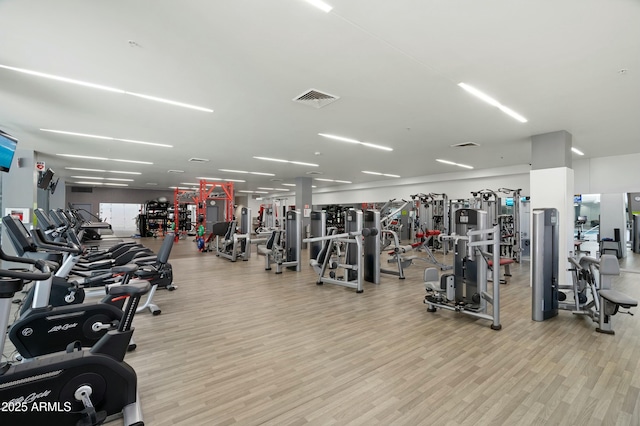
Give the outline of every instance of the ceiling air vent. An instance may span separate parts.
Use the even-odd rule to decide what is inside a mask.
[[[197,158],[193,157],[195,158],[191,158],[187,161],[192,162],[209,162],[209,159],[199,158]]]
[[[169,172],[167,173],[184,173],[184,171],[182,170],[171,169],[167,171]]]
[[[308,175],[322,175],[323,173],[324,172],[314,171],[309,171],[305,173]]]
[[[480,146],[480,145],[474,142],[472,142],[468,141],[470,142],[465,142],[451,145],[451,147],[475,147]]]
[[[333,95],[327,93],[321,92],[315,89],[310,89],[295,98],[294,97],[293,101],[317,108],[320,108],[338,100],[340,97]]]

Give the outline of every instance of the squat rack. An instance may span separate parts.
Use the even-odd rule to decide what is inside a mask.
[[[232,221],[234,210],[234,187],[233,182],[218,182],[203,180],[199,180],[199,188],[186,190],[176,188],[174,191],[174,212],[176,212],[174,219],[176,222],[176,229],[179,229],[178,216],[177,214],[179,207],[181,197],[191,197],[196,206],[196,214],[198,218],[203,217],[206,224],[206,210],[207,201],[212,199],[225,200],[225,221]],[[211,195],[217,187],[223,190],[223,196]]]

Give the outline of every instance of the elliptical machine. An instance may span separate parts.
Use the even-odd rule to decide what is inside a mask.
[[[118,329],[106,333],[90,351],[84,351],[71,344],[65,353],[14,365],[7,363],[0,366],[0,400],[3,424],[101,425],[108,417],[123,413],[125,426],[143,426],[142,414],[137,395],[137,377],[134,370],[112,351],[113,347],[121,346],[120,342],[128,343],[133,333],[132,322],[141,296],[149,290],[150,286],[146,281],[110,287],[111,296],[128,298],[128,303]],[[11,301],[14,295],[23,288],[25,280],[51,280],[51,273],[45,261],[37,260],[34,265],[41,272],[28,272],[0,269],[0,330],[5,330],[9,321]],[[5,260],[24,263],[23,259],[5,255]],[[0,335],[0,353],[4,350],[5,332]]]

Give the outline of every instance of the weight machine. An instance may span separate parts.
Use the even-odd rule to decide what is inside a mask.
[[[234,263],[239,257],[244,261],[249,260],[251,253],[250,224],[251,210],[242,206],[239,224],[241,224],[237,230],[237,222],[234,220],[230,222],[221,222],[213,225],[213,233],[215,236],[215,250],[216,256],[222,257],[230,260]]]
[[[487,265],[486,256],[491,256],[483,248],[493,247],[492,257],[494,265],[499,263],[499,226],[487,227],[487,212],[473,209],[459,209],[456,213],[456,233],[449,236],[441,236],[440,239],[453,241],[455,249],[454,274],[445,274],[439,277],[437,268],[426,268],[424,275],[426,294],[424,302],[428,307],[427,312],[436,312],[438,308],[450,310],[478,318],[492,321],[491,329],[496,330],[501,330],[500,318],[499,277],[498,267],[493,269],[493,293],[488,292]],[[490,312],[489,304],[493,305]]]
[[[377,229],[362,228],[363,218],[362,211],[350,210],[345,213],[345,232],[336,234],[304,239],[304,243],[325,242],[316,259],[311,259],[310,263],[314,270],[318,274],[317,285],[321,285],[325,283],[333,284],[355,289],[357,293],[363,293],[363,242],[362,237],[377,237]],[[345,245],[342,256],[338,256],[341,244]],[[336,274],[340,268],[342,275]],[[379,251],[374,255],[379,256]]]
[[[532,320],[543,321],[558,315],[558,309],[567,310],[576,315],[584,315],[590,317],[598,326],[595,331],[606,334],[614,334],[612,317],[619,312],[634,315],[628,311],[622,312],[619,308],[630,309],[637,306],[638,302],[625,294],[612,289],[613,278],[620,275],[618,259],[612,255],[602,255],[600,259],[584,256],[579,261],[572,257],[568,258],[572,275],[572,285],[560,285],[558,280],[559,274],[559,260],[561,255],[558,251],[559,242],[558,223],[558,211],[554,209],[533,209],[532,273]],[[570,295],[572,299],[566,299]]]
[[[301,253],[302,221],[300,212],[291,210],[285,213],[285,230],[273,230],[264,247],[263,245],[258,246],[258,253],[265,256],[265,270],[271,270],[271,263],[276,263],[276,274],[281,274],[283,266],[290,270],[301,271]]]
[[[364,236],[363,241],[363,246],[364,258],[363,262],[364,272],[364,280],[376,284],[380,284],[381,273],[398,276],[400,279],[404,279],[404,267],[408,267],[412,261],[404,258],[398,249],[399,247],[399,240],[397,235],[394,231],[388,230],[380,230],[380,212],[375,210],[363,210],[363,227],[371,230],[375,229],[377,233]],[[388,263],[396,263],[397,269],[395,270],[385,269],[381,267],[380,252],[381,254],[381,237],[385,239],[384,235],[388,235],[394,240],[394,250],[389,253],[392,257],[388,261]]]

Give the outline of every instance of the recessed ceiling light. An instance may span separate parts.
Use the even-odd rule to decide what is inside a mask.
[[[239,190],[236,192],[243,193],[254,193],[254,191],[246,190]]]
[[[186,182],[182,182],[179,184],[184,185],[199,186],[200,184],[198,183]]]
[[[437,159],[435,160],[441,163],[453,165],[457,165],[456,163],[451,161],[441,159]]]
[[[274,190],[274,188],[268,187],[259,187],[256,189],[267,190]]]
[[[196,179],[211,181],[220,181],[223,180],[217,177],[196,177]]]
[[[104,173],[125,174],[137,175],[141,175],[141,172],[118,171],[112,170],[95,169],[89,168],[67,167],[65,167],[65,168],[66,170],[83,171],[97,172]]]
[[[154,164],[152,162],[132,160],[118,159],[112,159],[101,157],[88,156],[71,154],[57,154],[55,155],[66,157],[76,158],[89,159],[105,161],[109,161],[123,162],[141,164],[146,164],[150,165]]]
[[[147,182],[146,185],[155,186],[159,185],[158,184],[153,182]]]
[[[77,181],[73,183],[76,184],[80,184],[97,185],[103,185],[103,183],[102,182],[86,181]]]
[[[153,162],[143,161],[134,160],[120,159],[111,159],[111,161],[122,162],[128,163],[141,164],[151,165],[155,164]]]
[[[66,154],[57,154],[55,155],[66,157],[76,158],[89,159],[105,161],[109,159],[107,158],[102,157],[86,156],[82,155]]]
[[[98,169],[85,168],[69,167],[65,167],[66,170],[84,171],[99,172],[106,172],[106,170]]]
[[[326,3],[320,0],[304,0],[308,3],[318,8],[326,13],[330,12],[333,8],[333,7]]]
[[[266,191],[254,191],[254,193],[259,194],[268,194],[268,192]]]
[[[187,160],[190,162],[207,162],[211,161],[209,159],[199,158],[194,157]]]
[[[119,181],[132,182],[134,181],[134,179],[122,178],[114,178],[106,177],[105,180],[115,181]]]
[[[105,182],[104,185],[107,186],[115,186],[126,187],[130,186],[128,184],[114,183]]]
[[[352,183],[351,181],[339,180],[330,179],[324,178],[314,178],[314,180],[319,181],[331,182],[342,183]]]
[[[108,173],[121,174],[139,175],[143,174],[140,172],[119,171],[111,170],[107,170]]]
[[[453,162],[451,161],[440,159],[436,159],[438,162],[446,164],[453,165],[460,167],[469,169],[473,169],[475,167],[467,165]]]
[[[184,171],[182,170],[172,169],[167,171],[169,173],[184,173]]]
[[[284,186],[289,186],[294,187],[297,185],[295,184],[285,183],[281,184]]]
[[[367,142],[363,142],[358,140],[334,135],[322,133],[317,134],[326,138],[332,139],[348,143],[357,144],[369,147],[387,151],[393,151],[393,148],[388,147]]]
[[[571,150],[578,155],[584,155],[584,153],[578,149],[574,147],[572,147]]]
[[[105,140],[111,140],[137,144],[148,145],[162,147],[172,148],[172,145],[163,144],[152,142],[148,142],[126,139],[95,135],[80,133],[59,130],[45,129],[40,128],[41,131],[61,134],[91,138]]]
[[[238,182],[242,183],[246,182],[245,180],[235,179],[223,179],[223,181],[228,182]]]
[[[522,123],[526,123],[528,120],[524,117],[498,101],[474,87],[462,82],[458,84],[458,86],[487,103],[499,109],[506,114],[517,120]]]
[[[233,173],[250,174],[259,175],[270,176],[274,176],[276,175],[271,173],[255,172],[239,170],[223,169],[219,169],[219,171]]]
[[[384,176],[387,177],[400,178],[400,176],[399,175],[383,173],[379,172],[369,171],[362,171],[362,173],[374,175]]]
[[[274,190],[279,191],[290,191],[289,189],[285,188],[274,188]]]
[[[315,167],[319,167],[319,165],[317,164],[303,162],[297,161],[293,161],[281,159],[279,159],[267,157],[254,156],[253,158],[261,160],[278,162],[295,164],[297,165],[301,165]]]
[[[104,178],[103,177],[99,177],[83,176],[70,176],[71,178],[78,179],[89,179],[104,180]]]
[[[154,101],[173,105],[206,112],[213,112],[212,109],[202,107],[152,96],[131,92],[116,88],[64,77],[26,69],[8,66],[0,64],[0,68],[14,71],[26,74],[58,81],[73,84],[79,85],[84,87],[133,96]]]

